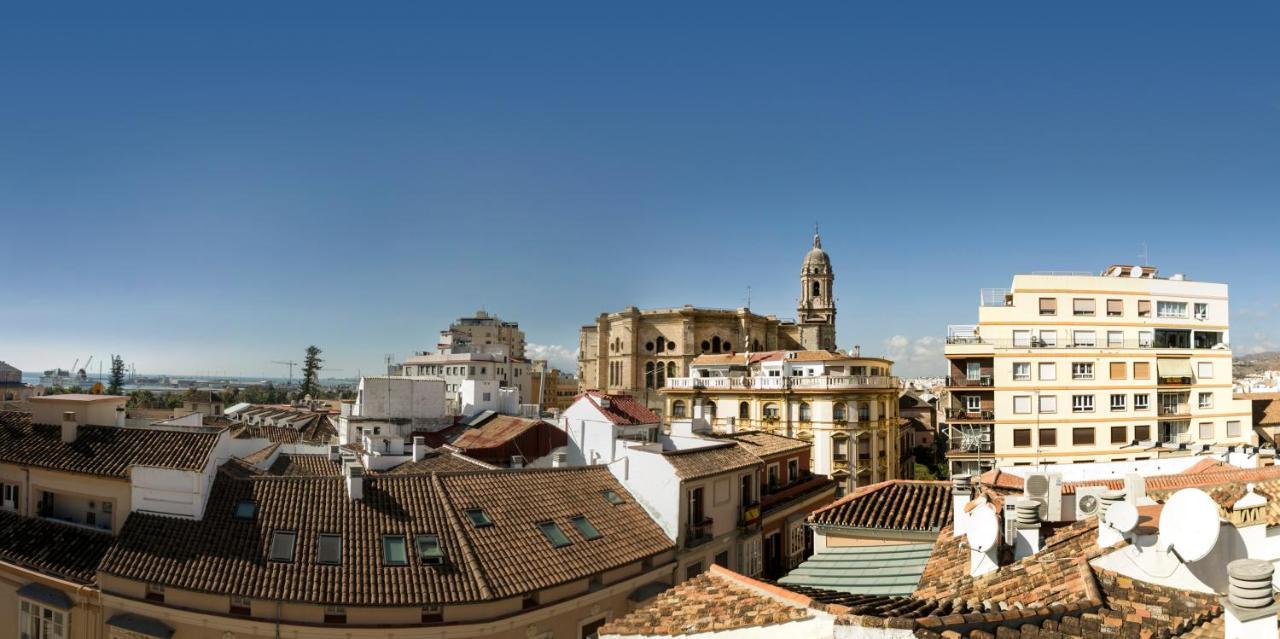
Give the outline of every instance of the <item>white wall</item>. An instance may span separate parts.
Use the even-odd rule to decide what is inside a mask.
[[[380,418],[440,419],[446,417],[445,392],[445,381],[436,377],[383,376],[379,377],[361,377],[358,398],[352,412],[358,416]]]
[[[495,380],[482,380],[468,379],[461,382],[459,393],[460,411],[462,415],[474,415],[487,410],[500,412],[499,389],[499,383]]]
[[[202,516],[204,503],[207,496],[206,476],[202,472],[197,472],[141,466],[131,467],[132,511],[144,511],[191,518],[198,518]]]
[[[674,470],[661,454],[642,450],[646,445],[624,442],[619,445],[622,458],[608,465],[609,469],[668,536],[673,541],[677,540],[680,528],[681,502],[682,493],[680,480],[674,475]],[[657,448],[657,444],[648,444],[649,448]]]

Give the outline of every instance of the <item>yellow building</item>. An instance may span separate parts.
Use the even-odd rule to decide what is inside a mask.
[[[1153,267],[1112,266],[1098,276],[1087,273],[1016,274],[1010,289],[986,289],[982,292],[978,325],[949,326],[946,350],[949,372],[940,412],[948,438],[951,472],[976,472],[997,466],[1143,460],[1192,451],[1210,445],[1252,442],[1251,406],[1232,397],[1232,355],[1229,346],[1227,284],[1190,281],[1180,274],[1161,279]]]
[[[820,236],[815,233],[812,246],[802,263],[796,320],[782,320],[773,315],[756,314],[747,308],[729,309],[698,308],[688,305],[678,308],[643,310],[631,307],[619,312],[600,314],[595,323],[581,327],[579,350],[579,379],[582,388],[631,395],[642,400],[652,409],[663,410],[663,403],[659,393],[667,378],[687,376],[691,364],[699,355],[784,350],[831,350],[836,346],[835,323],[836,311],[833,290],[834,274],[828,254],[822,249]]]
[[[870,484],[911,475],[913,468],[903,468],[898,407],[899,380],[892,376],[891,360],[821,350],[817,351],[773,351],[743,354],[702,355],[692,361],[688,377],[667,378],[662,389],[666,411],[674,419],[689,417],[708,420],[716,430],[761,430],[812,442],[812,472],[836,479],[843,493]]]
[[[556,411],[563,412],[572,404],[579,391],[578,379],[572,375],[551,367],[546,360],[533,360],[531,364],[530,373],[531,400],[539,405],[543,411]]]

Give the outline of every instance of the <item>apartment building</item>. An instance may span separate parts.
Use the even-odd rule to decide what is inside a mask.
[[[468,382],[481,385],[516,389],[519,404],[527,404],[535,399],[530,381],[531,365],[525,358],[526,338],[517,323],[504,321],[481,310],[471,317],[460,318],[441,331],[436,351],[419,351],[404,360],[396,372],[404,376],[432,376],[444,379],[448,410],[453,414],[463,414],[465,387]]]
[[[812,472],[836,479],[841,496],[854,488],[904,476],[902,441],[898,411],[898,380],[892,376],[892,360],[818,349],[813,351],[776,351],[698,356],[690,365],[690,376],[666,378],[662,391],[671,418],[703,417],[716,429],[755,429],[812,442]]]
[[[531,391],[530,395],[532,403],[537,403],[541,411],[548,411],[563,412],[571,405],[579,392],[578,381],[576,376],[557,369],[551,366],[547,360],[533,360],[531,364],[530,385]]]
[[[1016,274],[1010,288],[982,290],[978,324],[949,326],[945,354],[949,369],[940,417],[947,437],[952,473],[978,472],[996,466],[1139,460],[1184,453],[1207,444],[1254,442],[1249,403],[1232,398],[1232,357],[1229,345],[1229,300],[1227,284],[1192,281],[1181,274],[1161,278],[1154,267],[1117,265],[1097,275],[1077,272]]]

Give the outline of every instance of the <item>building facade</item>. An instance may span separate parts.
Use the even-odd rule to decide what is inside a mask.
[[[504,321],[495,316],[490,316],[485,310],[479,310],[473,316],[460,318],[451,324],[448,329],[441,331],[437,349],[441,353],[480,353],[505,355],[514,359],[524,359],[526,346],[525,337],[517,322]]]
[[[655,410],[663,410],[663,401],[659,393],[667,378],[688,376],[689,366],[699,355],[782,350],[834,349],[836,344],[835,323],[834,272],[828,255],[821,247],[821,238],[815,233],[812,246],[802,263],[796,320],[782,320],[773,315],[756,314],[747,308],[729,309],[698,308],[688,305],[678,308],[643,310],[631,307],[619,312],[600,314],[594,323],[581,327],[580,334],[578,374],[582,388],[633,395]]]
[[[1166,455],[1184,445],[1253,442],[1249,403],[1232,398],[1232,355],[1229,346],[1228,285],[1192,281],[1179,274],[1162,279],[1152,267],[1113,266],[1099,275],[1084,273],[1016,274],[1010,289],[986,289],[982,292],[978,325],[949,326],[945,351],[949,372],[939,414],[948,440],[948,455],[952,473],[975,472],[997,466],[1142,460]]]
[[[579,391],[579,386],[577,377],[554,368],[545,360],[532,360],[530,372],[531,403],[537,403],[542,411],[548,411],[563,412],[572,404]]]
[[[773,351],[733,355],[706,355],[693,360],[688,377],[668,378],[662,390],[667,410],[674,420],[687,415],[704,418],[717,430],[756,429],[812,442],[812,472],[837,480],[840,494],[864,485],[903,477],[900,423],[898,415],[898,382],[892,375],[892,362],[886,359],[843,354],[835,351]]]

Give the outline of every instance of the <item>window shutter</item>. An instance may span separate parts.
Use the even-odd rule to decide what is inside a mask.
[[[1127,379],[1126,362],[1110,362],[1110,378],[1113,380],[1123,380]]]

